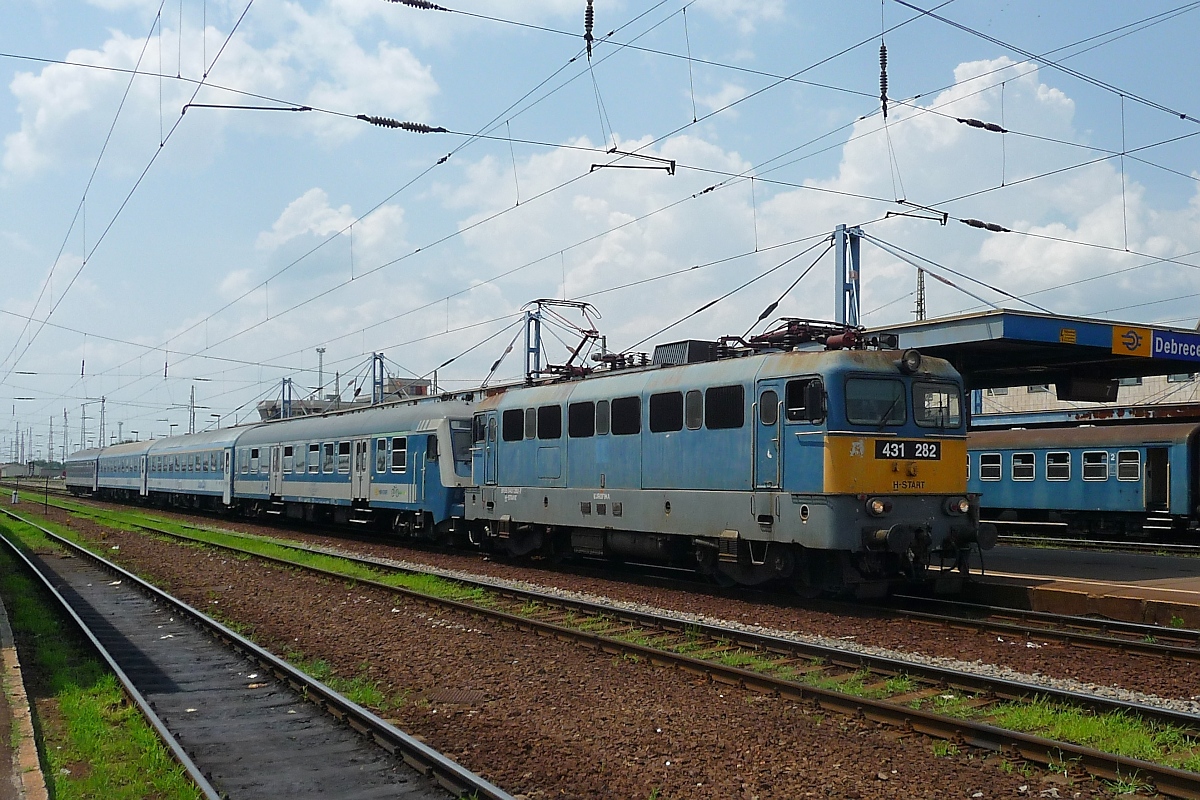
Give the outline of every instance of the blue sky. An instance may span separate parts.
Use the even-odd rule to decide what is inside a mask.
[[[30,426],[43,453],[52,417],[57,452],[66,408],[72,448],[80,443],[81,405],[104,396],[108,430],[160,435],[186,428],[189,392],[197,391],[197,427],[243,419],[288,376],[305,392],[317,384],[315,347],[324,346],[327,381],[338,371],[343,387],[369,374],[370,353],[384,351],[392,373],[423,375],[458,355],[438,376],[446,388],[476,386],[513,336],[520,308],[535,297],[566,297],[594,302],[611,349],[622,350],[789,258],[795,260],[660,336],[657,341],[740,333],[825,250],[821,241],[838,223],[861,224],[873,236],[932,261],[931,269],[994,304],[1029,307],[950,273],[953,269],[1055,312],[1195,326],[1200,288],[1199,148],[1200,97],[1200,3],[993,2],[954,0],[927,17],[896,1],[827,3],[768,0],[597,0],[593,59],[582,54],[585,0],[446,0],[443,12],[376,0],[295,3],[278,0],[9,0],[0,39],[0,278],[0,406],[10,418],[0,444]],[[863,248],[863,308],[867,325],[912,319],[915,270],[889,253]],[[830,317],[832,257],[826,253],[779,305],[779,316]],[[929,313],[941,316],[981,306],[976,298],[930,280]],[[592,164],[657,165],[657,161],[606,154],[613,148],[676,161],[677,170],[592,169]],[[880,30],[886,30],[890,107],[885,127],[878,98]],[[447,128],[451,133],[415,133],[366,124],[359,114]],[[947,212],[950,224],[891,215],[912,208],[897,199]],[[182,107],[188,103],[313,108],[304,112]],[[1014,230],[995,234],[965,226],[958,218],[979,218]],[[1004,125],[1004,135],[963,126],[958,116]],[[497,381],[520,373],[519,349],[499,369]],[[99,407],[86,410],[88,438],[96,439]],[[1063,70],[1027,59],[1022,51],[1062,62]]]

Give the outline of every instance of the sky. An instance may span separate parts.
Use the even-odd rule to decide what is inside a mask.
[[[927,314],[942,316],[1000,306],[1196,328],[1200,294],[1200,2],[849,0],[595,0],[591,58],[584,43],[586,0],[446,0],[437,4],[359,0],[4,0],[0,50],[0,357],[0,458],[21,430],[30,455],[62,454],[65,411],[68,452],[98,439],[103,397],[106,439],[158,437],[187,430],[194,391],[196,430],[253,420],[256,402],[279,397],[286,377],[301,397],[317,390],[370,391],[372,353],[382,353],[390,376],[437,378],[443,390],[477,387],[519,332],[522,307],[539,297],[583,301],[611,351],[651,351],[655,343],[756,332],[780,316],[831,319],[834,302],[830,234],[840,223],[863,229],[861,322],[873,327],[914,319],[917,264],[927,268]],[[569,329],[546,326],[546,359],[559,364],[576,342]],[[524,371],[519,338],[490,381],[512,381]],[[887,45],[887,117],[880,100],[880,41]],[[964,224],[973,218],[1009,229],[998,233]],[[1000,125],[1006,133],[969,126],[959,118]],[[575,309],[562,309],[563,319],[590,325]]]

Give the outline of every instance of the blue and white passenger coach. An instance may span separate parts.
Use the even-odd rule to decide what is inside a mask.
[[[474,417],[473,485],[466,489],[466,515],[485,542],[513,553],[554,552],[689,565],[724,580],[750,584],[775,579],[791,580],[801,591],[847,588],[866,594],[884,591],[890,581],[924,579],[935,558],[961,569],[972,546],[994,544],[994,532],[985,528],[981,537],[977,504],[966,494],[966,437],[961,378],[947,362],[911,351],[811,350],[746,355],[719,360],[616,371],[579,380],[496,391],[481,401]]]
[[[430,399],[312,417],[303,417],[262,424],[240,435],[234,449],[233,493],[238,507],[252,515],[271,513],[298,519],[385,523],[399,533],[427,537],[453,530],[463,516],[463,487],[470,482],[471,405],[463,400]]]

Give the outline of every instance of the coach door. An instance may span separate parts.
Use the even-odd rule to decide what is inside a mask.
[[[232,450],[226,449],[224,452],[224,469],[222,482],[223,488],[223,503],[230,506],[232,499],[232,485],[233,481],[232,458]]]
[[[140,458],[140,496],[144,497],[148,495],[148,456],[142,455]]]
[[[755,419],[754,423],[755,439],[754,488],[778,489],[782,485],[783,473],[781,453],[782,435],[782,412],[783,380],[759,381],[757,388],[757,399],[753,407]]]
[[[357,500],[368,500],[370,491],[370,440],[364,439],[355,441],[354,446],[352,468],[352,499]]]
[[[269,478],[269,494],[275,496],[282,495],[283,491],[282,450],[282,445],[273,445],[271,448],[271,454]]]
[[[1148,447],[1146,452],[1145,475],[1145,499],[1147,511],[1167,511],[1169,504],[1169,472],[1168,449],[1164,447]]]

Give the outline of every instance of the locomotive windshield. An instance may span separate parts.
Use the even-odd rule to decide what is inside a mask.
[[[958,428],[962,425],[961,403],[958,387],[951,384],[926,382],[915,382],[913,386],[914,415],[917,425],[924,427],[947,428]]]
[[[845,398],[846,416],[849,423],[878,426],[901,426],[907,419],[906,393],[904,383],[899,379],[851,378],[846,381]]]

